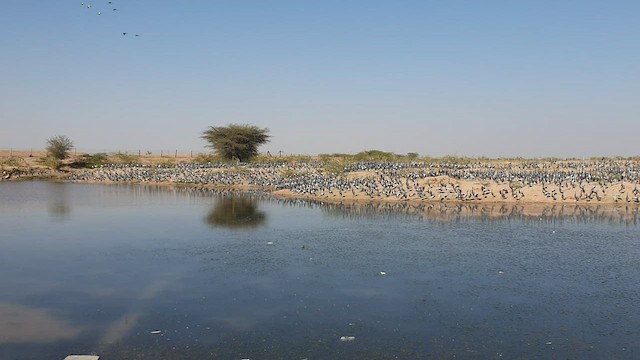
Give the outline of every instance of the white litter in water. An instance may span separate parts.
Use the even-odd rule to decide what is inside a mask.
[[[386,276],[386,272],[382,271],[380,271],[380,275],[384,276],[385,274]]]
[[[355,337],[353,336],[342,336],[340,339],[341,342],[350,342],[355,340]]]
[[[155,330],[150,332],[152,334],[160,334],[161,332],[161,330]]]
[[[272,241],[268,241],[267,244],[269,245],[273,245],[273,242]]]

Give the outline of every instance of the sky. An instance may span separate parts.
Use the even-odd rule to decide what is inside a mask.
[[[546,0],[497,1],[417,0],[111,0],[2,0],[0,19],[0,149],[43,149],[49,137],[66,134],[80,152],[127,151],[208,151],[200,134],[210,126],[250,124],[269,129],[272,140],[259,150],[287,154],[355,153],[372,149],[404,154],[413,151],[423,156],[552,157],[640,156],[640,1]]]

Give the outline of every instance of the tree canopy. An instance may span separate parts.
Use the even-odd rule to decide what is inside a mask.
[[[58,135],[52,137],[47,140],[47,145],[46,150],[49,156],[55,159],[62,160],[66,158],[69,152],[73,147],[73,142],[66,136],[62,135]]]
[[[263,129],[253,125],[243,124],[244,125],[231,124],[225,127],[210,127],[203,132],[202,138],[208,142],[208,146],[214,149],[217,155],[229,160],[237,159],[241,162],[247,161],[258,154],[258,146],[263,144],[269,141],[268,129]]]

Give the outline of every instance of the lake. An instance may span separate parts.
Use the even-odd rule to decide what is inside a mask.
[[[492,205],[328,204],[273,198],[262,192],[239,193],[147,186],[73,184],[35,181],[0,183],[0,359],[61,359],[70,354],[98,354],[103,359],[277,359],[584,358],[633,359],[640,353],[640,219],[637,207],[518,206]]]

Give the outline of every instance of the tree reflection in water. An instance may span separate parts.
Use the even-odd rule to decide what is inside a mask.
[[[214,206],[205,218],[205,222],[210,226],[215,227],[224,227],[234,229],[249,229],[257,227],[264,224],[266,220],[266,216],[264,212],[258,211],[257,204],[251,197],[239,195],[227,195],[219,198]]]
[[[61,221],[70,219],[71,211],[71,207],[69,203],[68,196],[68,184],[53,182],[47,182],[48,187],[49,199],[48,210],[49,214],[52,220]]]

